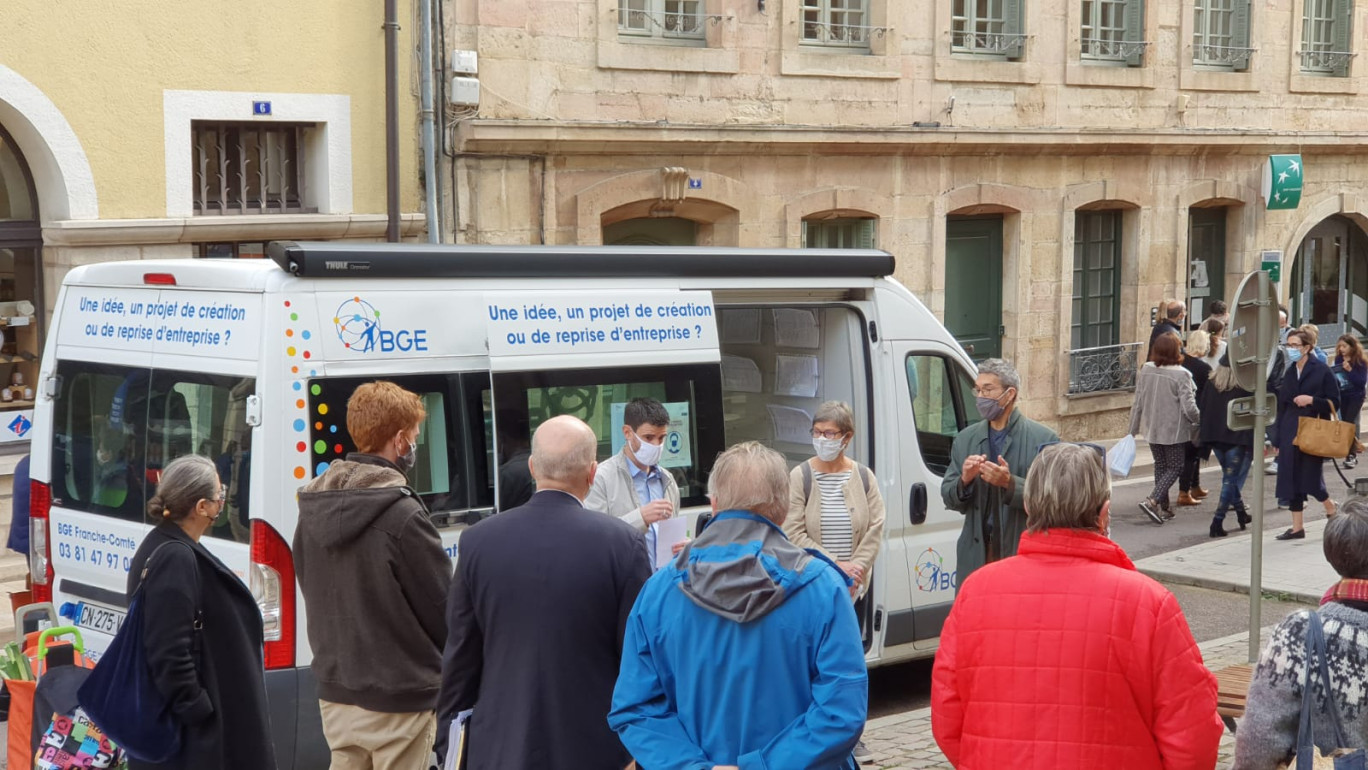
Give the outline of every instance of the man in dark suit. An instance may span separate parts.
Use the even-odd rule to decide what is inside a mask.
[[[1153,327],[1149,343],[1151,349],[1155,340],[1160,336],[1167,333],[1177,333],[1181,342],[1186,340],[1184,329],[1186,325],[1186,304],[1180,301],[1170,301],[1167,306],[1160,308],[1158,323]],[[1146,355],[1148,360],[1148,349]]]
[[[562,415],[543,423],[533,436],[530,468],[539,489],[526,504],[480,522],[463,533],[447,613],[448,632],[439,702],[439,754],[445,754],[449,721],[461,711],[473,709],[467,729],[466,767],[470,770],[621,770],[631,759],[606,721],[618,672],[626,621],[642,585],[652,574],[642,535],[622,521],[582,508],[596,473],[596,436],[582,420]]]

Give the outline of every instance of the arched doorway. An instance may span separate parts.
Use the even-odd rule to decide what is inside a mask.
[[[9,133],[0,125],[0,336],[0,444],[27,439],[41,350],[41,329],[45,318],[42,300],[41,233],[37,193],[28,165]]]
[[[698,225],[694,221],[678,217],[639,217],[608,224],[603,227],[603,245],[651,246],[696,246]]]
[[[1335,215],[1321,222],[1309,232],[1298,247],[1288,279],[1289,309],[1293,326],[1311,322],[1319,327],[1319,345],[1332,345],[1338,336],[1351,332],[1361,337],[1368,333],[1368,237],[1358,225],[1344,216]]]

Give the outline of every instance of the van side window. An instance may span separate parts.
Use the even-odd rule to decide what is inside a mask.
[[[856,417],[856,437],[850,454],[868,464],[872,442],[869,399],[870,378],[863,318],[854,308],[839,306],[746,307],[730,306],[719,309],[719,332],[727,445],[754,439],[785,454],[791,466],[814,455],[810,434],[814,411],[826,400],[839,400],[850,404]]]
[[[487,373],[412,375],[384,378],[420,396],[427,414],[418,435],[415,466],[409,474],[409,485],[418,493],[433,514],[462,513],[493,506],[493,484],[488,458],[493,443],[490,429],[492,418],[488,415],[489,383]],[[315,378],[308,383],[309,398],[311,466],[314,478],[324,473],[328,464],[358,450],[347,429],[347,403],[358,386],[377,380],[373,377]],[[456,520],[473,523],[479,518],[461,515]]]
[[[494,375],[496,420],[500,437],[499,454],[500,464],[527,461],[518,454],[523,444],[508,434],[521,430],[528,438],[541,423],[557,415],[571,414],[587,422],[598,438],[597,460],[602,461],[621,450],[623,442],[622,418],[625,405],[634,398],[647,397],[660,401],[672,415],[671,429],[666,438],[660,465],[673,473],[679,485],[682,505],[706,505],[706,479],[713,460],[722,451],[722,413],[717,367],[705,365],[670,366],[499,373]]]
[[[916,428],[918,444],[926,467],[943,476],[950,462],[953,439],[965,426],[981,419],[974,404],[973,381],[961,368],[947,358],[937,355],[908,355],[906,362],[906,369]]]
[[[203,374],[64,361],[58,365],[59,391],[54,403],[53,482],[54,505],[136,522],[152,523],[145,514],[147,500],[155,494],[162,467],[176,458],[196,451],[214,461],[228,493],[225,511],[208,535],[247,543],[250,481],[250,430],[244,420],[245,399],[254,392],[254,380]]]

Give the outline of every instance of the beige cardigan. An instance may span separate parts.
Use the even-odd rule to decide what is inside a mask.
[[[881,547],[885,516],[884,505],[873,470],[862,469],[857,465],[842,489],[851,518],[853,547],[851,561],[863,567],[867,576],[860,595],[868,588],[872,568]],[[804,500],[803,470],[801,465],[793,468],[790,475],[790,506],[784,529],[790,541],[801,547],[817,549],[833,561],[835,557],[824,549],[819,541],[821,530],[821,495],[817,493],[815,477],[813,483],[813,492]],[[869,486],[867,494],[860,473],[868,474]]]

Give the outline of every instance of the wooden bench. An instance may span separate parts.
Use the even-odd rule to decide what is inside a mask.
[[[1224,668],[1214,672],[1218,685],[1218,698],[1217,711],[1223,722],[1233,735],[1236,730],[1235,718],[1243,716],[1248,692],[1253,674],[1253,664],[1241,664]]]

